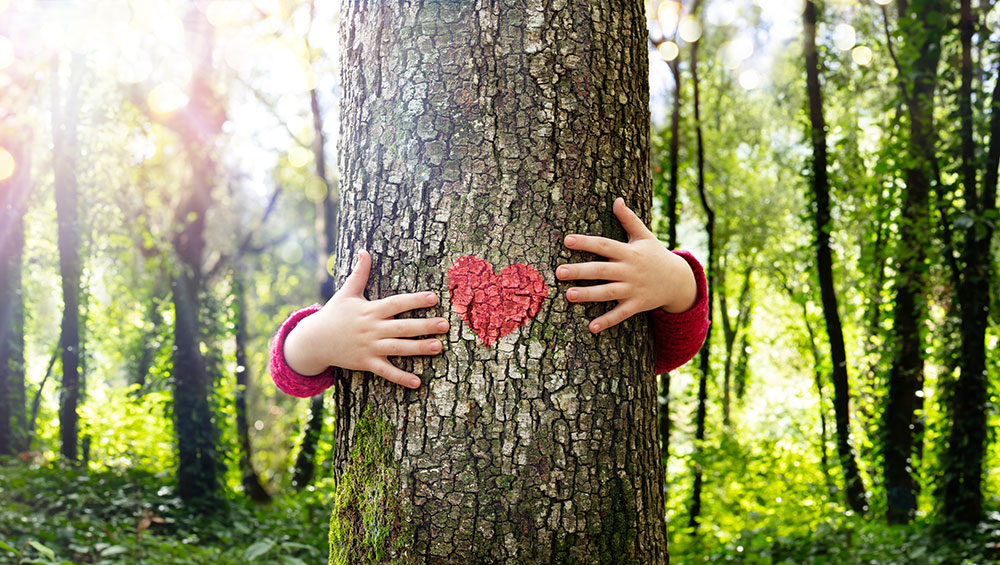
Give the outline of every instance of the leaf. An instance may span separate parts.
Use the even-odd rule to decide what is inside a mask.
[[[119,545],[113,545],[108,547],[101,551],[101,557],[107,557],[115,555],[119,555],[128,551],[126,547]]]
[[[0,549],[3,549],[8,551],[12,553],[16,556],[20,556],[20,552],[15,548],[9,545],[2,541],[0,541]]]
[[[266,539],[256,542],[247,548],[244,554],[244,558],[249,561],[252,561],[268,552],[273,547],[275,543],[272,539]]]
[[[28,543],[29,545],[44,555],[50,558],[50,559],[54,559],[55,555],[55,551],[40,543],[34,540],[29,540]]]

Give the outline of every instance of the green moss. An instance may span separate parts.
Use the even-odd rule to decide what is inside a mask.
[[[398,563],[403,549],[408,546],[412,538],[412,533],[402,512],[402,498],[398,466],[393,459],[392,448],[395,434],[391,422],[384,416],[368,409],[356,425],[355,441],[343,473],[338,479],[334,495],[329,536],[330,549],[329,564],[334,565],[365,563]]]
[[[635,525],[638,519],[636,508],[635,494],[630,484],[619,476],[610,479],[610,493],[606,496],[601,515],[600,530],[597,540],[600,563],[638,564],[637,560],[628,556],[633,555],[637,533]]]

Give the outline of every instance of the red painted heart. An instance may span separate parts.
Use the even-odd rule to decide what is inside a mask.
[[[491,346],[499,339],[523,325],[537,314],[548,291],[541,274],[529,265],[517,264],[506,267],[498,274],[494,274],[492,265],[483,259],[473,256],[463,256],[456,260],[448,271],[449,289],[452,303],[462,318],[476,333],[486,346]]]

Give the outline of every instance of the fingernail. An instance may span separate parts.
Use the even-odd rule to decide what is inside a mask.
[[[567,291],[567,296],[568,300],[573,301],[574,301],[578,298],[579,294],[579,292],[575,289],[571,289]]]
[[[432,292],[428,292],[426,295],[426,299],[428,304],[432,305],[436,303],[437,301],[437,295]]]
[[[558,278],[565,278],[569,275],[569,271],[567,267],[558,267],[556,273]]]
[[[590,325],[590,329],[592,333],[596,333],[600,331],[602,326],[598,323],[593,323]]]
[[[410,380],[409,385],[412,388],[418,388],[420,385],[420,381],[418,378],[414,378]]]
[[[447,331],[448,329],[448,322],[446,321],[442,321],[438,323],[437,327],[438,331],[443,332]]]
[[[571,247],[575,245],[577,240],[576,239],[576,238],[572,236],[568,236],[565,240],[565,244],[567,247]]]
[[[436,353],[440,351],[442,347],[442,345],[440,341],[435,341],[430,344],[430,348],[431,352]]]

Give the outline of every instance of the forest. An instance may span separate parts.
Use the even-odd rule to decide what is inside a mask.
[[[0,563],[668,563],[1000,563],[1000,290],[997,192],[1000,169],[1000,5],[991,0],[419,0],[0,0]],[[702,348],[689,363],[656,376],[645,312],[595,337],[585,327],[610,304],[568,305],[555,274],[565,234],[585,228],[626,240],[611,210],[622,195],[666,248],[688,250],[704,265],[711,327]],[[432,289],[441,303],[428,311],[452,324],[440,357],[388,359],[422,377],[421,389],[407,390],[367,373],[343,371],[329,391],[304,400],[281,392],[269,373],[272,338],[292,312],[334,296],[362,248],[373,254],[367,298]],[[479,255],[496,267],[534,263],[545,280],[541,313],[493,345],[480,343],[450,302],[445,274],[457,255]]]

